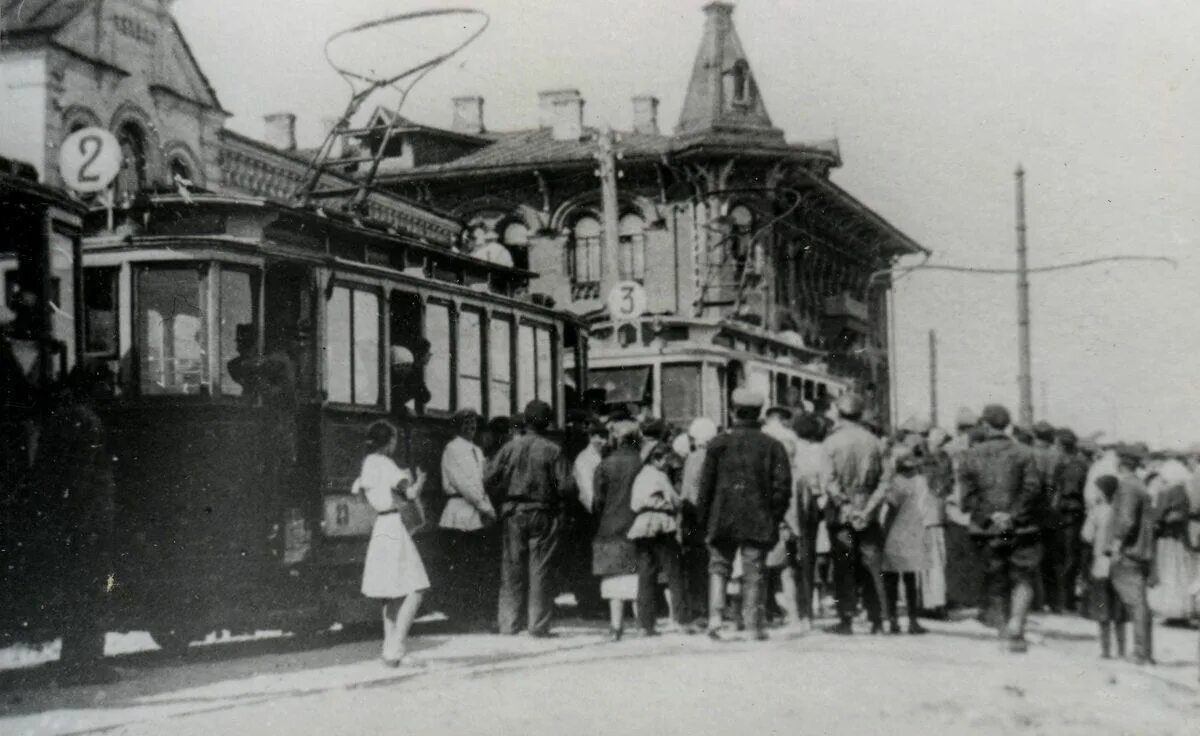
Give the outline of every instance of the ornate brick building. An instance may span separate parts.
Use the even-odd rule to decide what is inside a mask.
[[[170,13],[170,0],[0,0],[0,92],[3,96],[0,131],[0,155],[32,164],[44,182],[54,187],[63,184],[57,170],[58,146],[67,135],[81,127],[100,126],[112,131],[122,146],[124,165],[114,188],[118,207],[130,203],[140,192],[176,188],[180,179],[193,189],[287,200],[303,179],[309,157],[296,149],[293,114],[271,115],[266,119],[265,143],[238,134],[223,127],[231,114],[224,109]],[[367,203],[367,215],[437,243],[451,243],[458,232],[456,223],[390,195],[374,194]],[[328,185],[349,184],[350,180],[330,175]]]
[[[594,317],[592,352],[594,385],[609,388],[610,395],[680,420],[696,414],[721,415],[725,394],[738,384],[754,384],[780,403],[821,400],[853,384],[870,396],[885,421],[888,407],[888,282],[878,275],[900,257],[922,251],[920,246],[829,179],[830,170],[842,164],[836,142],[795,145],[773,124],[734,25],[732,5],[715,1],[704,8],[705,25],[679,122],[672,134],[659,131],[656,97],[633,97],[634,126],[619,136],[618,253],[606,255],[600,187],[595,175],[598,132],[584,125],[584,99],[576,89],[547,91],[538,94],[538,126],[524,131],[490,131],[484,122],[482,97],[456,98],[451,131],[402,120],[382,170],[383,188],[445,212],[466,225],[462,247],[470,251],[496,239],[510,250],[516,263],[540,274],[536,287],[575,311]],[[618,279],[645,283],[649,310],[640,324],[612,325],[603,300]]]

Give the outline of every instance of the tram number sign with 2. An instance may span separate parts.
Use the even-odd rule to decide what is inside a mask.
[[[643,315],[647,309],[647,297],[644,287],[635,281],[620,281],[613,287],[608,296],[607,305],[611,318],[616,322],[633,320]]]
[[[100,127],[88,127],[74,132],[64,140],[59,152],[59,169],[65,185],[76,192],[91,193],[103,191],[113,182],[120,170],[122,159],[120,144],[112,133]]]

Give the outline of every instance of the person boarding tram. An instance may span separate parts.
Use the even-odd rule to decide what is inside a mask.
[[[485,488],[496,488],[501,497],[502,541],[501,589],[499,599],[499,627],[502,634],[518,634],[523,612],[531,637],[550,637],[554,591],[553,572],[563,524],[562,506],[572,486],[570,465],[560,447],[545,436],[551,425],[554,410],[545,402],[535,399],[527,404],[522,416],[526,431],[513,437],[490,462],[485,479]]]

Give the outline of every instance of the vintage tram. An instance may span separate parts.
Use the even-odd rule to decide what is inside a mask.
[[[114,461],[115,490],[111,577],[105,608],[107,630],[149,630],[162,648],[177,649],[215,629],[242,631],[273,626],[297,632],[377,619],[377,608],[358,592],[372,514],[349,490],[359,469],[367,425],[384,417],[400,428],[399,462],[424,469],[430,478],[423,501],[429,526],[415,536],[431,572],[443,569],[436,524],[441,502],[439,461],[455,410],[472,407],[486,417],[512,416],[531,398],[549,402],[563,427],[570,386],[581,386],[588,363],[585,325],[530,290],[531,272],[473,257],[340,212],[287,206],[261,199],[186,192],[145,195],[112,224],[102,211],[89,213],[75,279],[79,359],[106,368],[113,397],[100,407]],[[436,579],[429,608],[445,609],[437,593],[456,582]],[[414,371],[424,390],[413,394]],[[0,268],[18,269],[11,255]]]
[[[849,389],[849,380],[833,375],[825,364],[826,352],[808,347],[784,333],[772,333],[755,325],[731,319],[709,319],[650,314],[617,324],[600,314],[592,323],[588,388],[603,391],[606,403],[635,406],[646,415],[663,418],[682,429],[695,417],[706,416],[718,426],[728,426],[730,397],[735,388],[748,387],[762,394],[770,404],[787,406],[793,409],[824,412],[836,396]]]

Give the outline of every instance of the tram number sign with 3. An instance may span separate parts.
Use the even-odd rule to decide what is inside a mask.
[[[103,191],[113,182],[120,170],[122,159],[120,144],[112,133],[100,127],[88,127],[74,132],[64,140],[59,153],[59,169],[65,185],[76,192],[91,193]]]
[[[633,320],[643,315],[647,308],[647,297],[644,287],[635,281],[620,281],[613,287],[608,296],[607,305],[611,318],[616,322]]]

